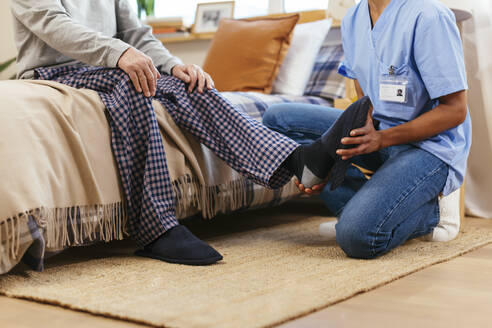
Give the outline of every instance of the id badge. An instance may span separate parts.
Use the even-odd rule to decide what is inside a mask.
[[[379,92],[380,100],[383,101],[399,103],[407,103],[408,99],[408,87],[409,81],[407,77],[390,74],[388,75],[382,75],[380,78],[380,88]]]

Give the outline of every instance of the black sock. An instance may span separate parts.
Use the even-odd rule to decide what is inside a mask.
[[[334,163],[334,159],[330,155],[325,149],[321,139],[320,139],[313,143],[308,145],[302,145],[295,150],[287,159],[284,163],[284,167],[294,174],[298,179],[300,183],[307,187],[312,187],[312,186],[320,183],[327,178]]]
[[[362,127],[366,124],[367,114],[371,105],[369,97],[364,97],[347,108],[329,130],[325,133],[316,141],[311,144],[298,147],[287,159],[282,165],[287,169],[294,174],[305,187],[311,187],[322,182],[330,175],[330,181],[336,181],[332,184],[332,188],[338,186],[343,180],[347,166],[350,164],[350,161],[342,161],[340,156],[336,154],[337,149],[350,148],[353,146],[341,145],[341,139],[348,136],[353,129]],[[333,172],[329,172],[333,169]]]

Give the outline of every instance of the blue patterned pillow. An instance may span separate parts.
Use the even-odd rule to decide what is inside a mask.
[[[339,65],[343,60],[343,48],[341,43],[340,28],[333,28],[328,33],[315,61],[314,68],[304,93],[303,95],[316,96],[328,99],[335,99],[345,97],[345,81],[344,77],[338,74],[338,69]]]

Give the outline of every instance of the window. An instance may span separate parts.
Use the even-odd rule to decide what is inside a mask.
[[[167,0],[156,0],[155,3],[155,15],[158,17],[183,17],[184,21],[186,25],[191,25],[194,20],[196,8],[197,3],[202,2],[214,2],[205,0],[206,1],[190,0],[185,1]]]
[[[190,25],[194,22],[196,11],[196,7],[198,3],[217,2],[217,0],[188,0],[184,1],[168,0],[155,0],[155,15],[158,17],[183,17],[185,24]],[[240,18],[267,15],[268,13],[268,6],[269,0],[235,0],[235,18]],[[137,6],[135,0],[129,0],[133,8],[136,10]]]
[[[197,3],[216,2],[221,0],[187,0],[183,1],[171,0],[155,0],[155,13],[157,17],[183,17],[185,24],[190,25],[194,22]],[[235,0],[235,18],[239,18],[268,15],[270,1],[271,2],[276,2],[280,0]],[[284,4],[285,12],[294,12],[321,9],[327,9],[329,0],[283,0]],[[136,11],[136,0],[129,0],[132,6]],[[355,4],[361,1],[359,0],[355,0]]]
[[[240,18],[258,16],[263,16],[268,14],[268,0],[235,0],[235,18]]]
[[[301,0],[303,1],[295,0],[284,0],[284,5],[286,13],[287,12],[294,12],[310,10],[323,9],[327,9],[328,5],[328,1],[326,0]]]

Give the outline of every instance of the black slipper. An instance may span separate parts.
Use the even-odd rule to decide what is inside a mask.
[[[160,236],[157,240],[146,246],[141,250],[136,250],[135,255],[159,260],[167,262],[188,265],[209,265],[217,262],[223,259],[222,255],[210,246],[196,237],[184,226],[178,225]]]

